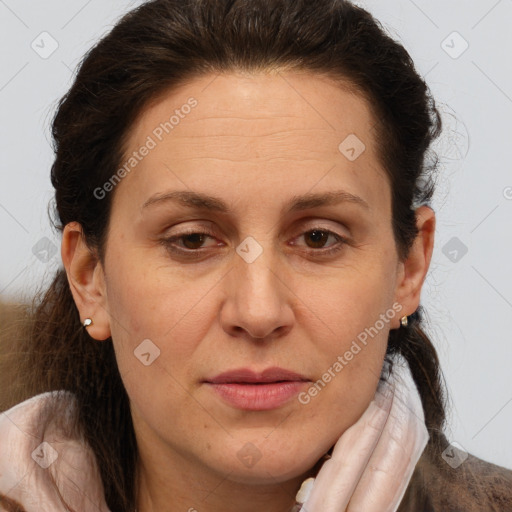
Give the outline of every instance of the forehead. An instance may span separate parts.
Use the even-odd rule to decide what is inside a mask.
[[[386,174],[380,164],[375,143],[375,121],[368,103],[362,96],[328,78],[303,72],[278,72],[251,74],[233,73],[201,76],[158,97],[141,114],[130,130],[126,145],[125,164],[134,152],[146,146],[145,156],[139,158],[126,180],[139,199],[167,188],[193,188],[210,193],[209,186],[229,192],[240,191],[245,187],[255,195],[279,187],[282,195],[284,182],[292,193],[303,193],[315,188],[327,189],[337,186],[362,196],[369,202],[385,207],[389,198]]]

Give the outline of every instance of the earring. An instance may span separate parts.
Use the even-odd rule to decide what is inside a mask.
[[[91,318],[86,318],[83,323],[84,328],[86,328],[93,324],[93,322]]]
[[[408,323],[408,316],[406,315],[402,317],[400,321],[402,327],[407,327]]]

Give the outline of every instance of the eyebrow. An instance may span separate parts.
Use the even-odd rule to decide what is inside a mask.
[[[233,213],[232,209],[220,198],[201,193],[190,191],[175,191],[161,194],[156,194],[147,200],[142,207],[143,209],[157,204],[169,202],[176,202],[186,207],[200,209],[229,214]],[[317,207],[334,205],[342,203],[352,203],[360,206],[369,211],[370,207],[364,199],[346,191],[341,190],[322,193],[309,193],[298,196],[293,196],[284,206],[283,211],[288,214]]]

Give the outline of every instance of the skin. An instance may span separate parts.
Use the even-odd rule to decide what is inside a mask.
[[[140,511],[167,510],[288,511],[302,480],[310,475],[315,464],[368,407],[376,391],[390,329],[398,329],[401,316],[415,312],[432,254],[435,226],[435,213],[425,205],[416,210],[419,234],[407,261],[399,261],[392,230],[390,185],[376,149],[374,122],[367,100],[326,78],[306,73],[283,71],[273,73],[208,75],[196,79],[158,98],[131,127],[126,155],[139,148],[156,127],[193,96],[199,103],[115,188],[104,262],[84,243],[79,223],[68,223],[63,232],[62,257],[81,318],[94,318],[87,332],[98,341],[112,336],[119,368],[129,396],[141,460],[138,483]],[[303,384],[305,392],[347,351],[358,334],[374,324],[395,303],[403,307],[306,406],[295,397],[274,411],[242,411],[225,403],[203,380],[233,368],[248,367],[258,371],[274,365],[297,372],[312,382]],[[223,199],[232,210],[231,214],[191,209],[166,200],[142,207],[151,197],[176,190],[199,191]],[[369,208],[349,202],[288,213],[282,210],[295,195],[344,190],[363,198]],[[204,251],[196,259],[171,253],[161,241],[190,228],[197,232],[212,228],[214,235],[199,242],[186,238],[173,242],[177,248]],[[337,148],[349,134],[356,134],[367,148],[355,161],[349,161]],[[317,227],[348,238],[340,251],[327,257],[320,254],[338,243],[332,235],[321,244],[307,233]],[[160,350],[160,357],[145,367],[133,352],[144,339],[150,339]],[[250,235],[264,251],[251,264],[241,258],[235,249]],[[248,443],[255,445],[262,458],[249,468],[236,455]]]

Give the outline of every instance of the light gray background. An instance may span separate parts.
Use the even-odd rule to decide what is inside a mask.
[[[512,374],[512,336],[509,329],[512,316],[512,276],[510,264],[512,251],[512,126],[512,30],[512,0],[360,0],[410,52],[420,73],[425,77],[444,115],[446,131],[437,147],[443,160],[434,205],[437,216],[436,249],[421,300],[428,313],[429,329],[438,350],[452,401],[447,436],[475,455],[512,469]],[[57,101],[71,85],[74,69],[85,52],[107,31],[124,12],[141,3],[116,0],[45,0],[0,0],[0,106],[2,118],[0,129],[1,158],[0,219],[1,238],[0,265],[0,297],[29,296],[59,266],[59,239],[51,230],[46,211],[52,192],[49,175],[52,159],[49,125]],[[42,58],[30,45],[39,45],[39,52],[51,49],[51,38],[40,33],[47,31],[59,46],[48,58]]]

